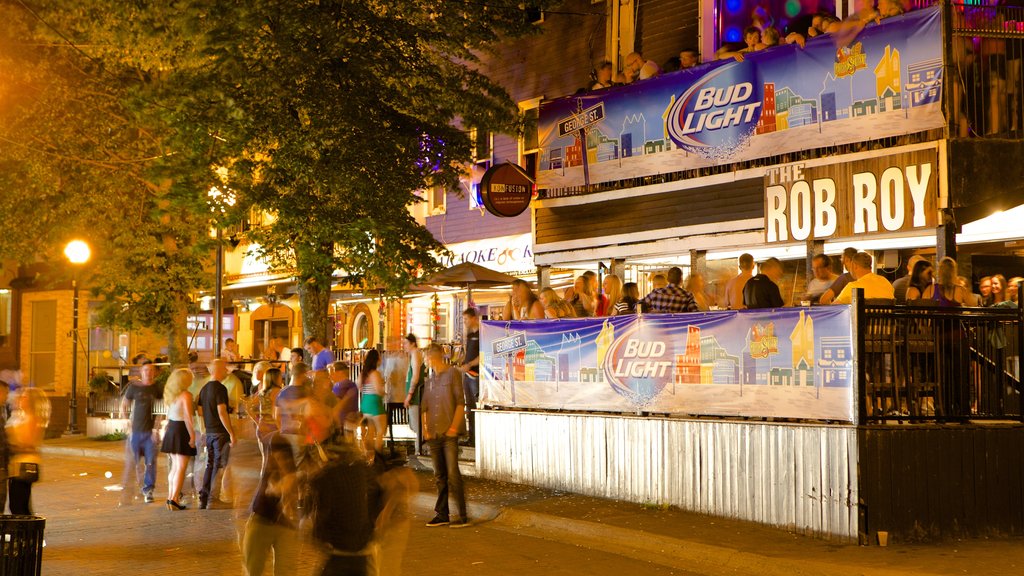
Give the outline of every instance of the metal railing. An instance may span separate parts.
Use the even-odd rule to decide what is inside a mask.
[[[1018,139],[1024,136],[1024,76],[1021,71],[1024,60],[1024,6],[1008,5],[984,5],[980,2],[957,2],[943,6],[949,38],[946,46],[947,78],[945,84],[948,90],[950,118],[950,134],[954,137],[981,137]]]
[[[1024,315],[1017,309],[969,308],[941,308],[925,306],[900,306],[861,300],[857,303],[856,320],[861,423],[891,420],[928,421],[999,420],[1022,420],[1021,399],[1020,358],[1024,352]]]

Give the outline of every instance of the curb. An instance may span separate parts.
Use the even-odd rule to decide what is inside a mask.
[[[907,573],[905,569],[892,569],[867,566],[855,567],[810,560],[794,562],[788,559],[747,552],[733,548],[700,543],[620,527],[510,508],[501,509],[492,524],[494,528],[518,534],[594,549],[691,573],[718,575],[726,573],[753,574],[761,576],[862,576],[869,573],[873,576],[901,576]],[[928,573],[915,572],[923,576]]]
[[[123,450],[119,451],[114,451],[89,448],[83,448],[70,446],[48,445],[44,443],[40,448],[40,452],[43,454],[95,459],[113,460],[123,462],[125,457]]]
[[[415,471],[433,473],[433,469],[432,462],[429,456],[422,456],[410,455],[408,458],[408,466]],[[475,462],[472,461],[460,460],[458,465],[463,476],[470,477],[477,477],[478,474]]]

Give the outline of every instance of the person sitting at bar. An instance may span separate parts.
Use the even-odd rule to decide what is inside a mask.
[[[668,281],[665,274],[657,273],[651,277],[651,281],[652,291],[662,288],[668,285]]]
[[[915,254],[908,259],[906,270],[906,274],[893,282],[893,286],[895,294],[895,299],[897,304],[904,304],[907,300],[907,291],[911,282],[915,266],[918,262],[926,260],[924,257]]]
[[[743,308],[743,292],[745,284],[753,277],[754,259],[752,255],[745,253],[739,256],[738,261],[739,274],[726,282],[725,289],[725,308],[734,310]]]
[[[854,280],[851,268],[851,260],[858,252],[855,248],[849,247],[843,250],[842,263],[846,272],[838,277],[829,288],[820,296],[819,303],[826,305],[832,303],[834,298],[845,288],[845,286]]]
[[[692,294],[699,310],[704,311],[710,310],[711,303],[706,291],[706,282],[702,273],[693,273],[687,279],[685,289]]]
[[[957,265],[956,261],[949,257],[944,257],[939,262],[936,282],[930,285],[923,291],[922,299],[935,301],[939,307],[959,307],[973,305],[973,298],[968,290],[958,284]]]
[[[614,306],[611,315],[617,315],[636,314],[639,303],[639,290],[638,286],[634,281],[623,284],[622,297]]]
[[[831,286],[838,276],[832,270],[832,265],[831,258],[827,255],[823,253],[818,253],[812,260],[812,268],[813,276],[807,283],[805,293],[802,300],[814,302]]]
[[[539,298],[544,308],[546,318],[572,318],[576,316],[572,305],[563,299],[552,289],[552,288],[548,287],[541,290]]]
[[[857,252],[850,261],[851,272],[855,279],[844,287],[842,291],[831,303],[836,304],[850,304],[852,300],[852,290],[861,287],[864,291],[863,297],[870,299],[894,299],[894,292],[892,284],[885,278],[873,272],[873,264],[872,257],[864,252]]]
[[[745,308],[750,309],[779,308],[785,306],[778,284],[783,275],[783,268],[781,262],[775,257],[768,259],[760,265],[759,274],[747,281],[743,289],[743,304]]]
[[[694,312],[698,311],[697,305],[692,295],[681,287],[682,281],[682,270],[678,267],[673,267],[668,270],[667,277],[668,284],[664,287],[656,289],[649,294],[643,299],[642,304],[648,306],[651,313],[671,313]]]
[[[541,302],[533,292],[529,284],[525,280],[518,279],[511,283],[512,290],[510,299],[512,315],[512,319],[518,320],[537,319],[542,319],[545,317],[544,308]]]
[[[915,263],[910,276],[911,280],[905,294],[905,302],[911,302],[922,299],[925,292],[933,283],[934,277],[934,269],[931,263],[923,259]]]

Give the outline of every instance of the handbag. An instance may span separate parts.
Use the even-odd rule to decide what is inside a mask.
[[[20,462],[17,479],[23,482],[33,483],[39,481],[39,467],[38,463],[30,462]]]

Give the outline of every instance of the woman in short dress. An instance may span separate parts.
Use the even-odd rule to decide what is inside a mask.
[[[11,451],[8,490],[11,513],[15,515],[32,515],[31,500],[32,485],[38,478],[41,461],[40,456],[40,448],[50,416],[50,404],[46,393],[34,387],[23,387],[16,392],[14,401],[15,411],[7,425],[7,437]],[[27,468],[22,475],[22,467]]]
[[[187,507],[180,503],[181,492],[190,458],[196,455],[194,426],[193,422],[194,404],[193,396],[189,391],[193,378],[192,374],[188,369],[180,368],[173,371],[168,378],[164,392],[164,403],[166,408],[167,422],[161,449],[171,457],[171,465],[168,477],[168,498],[166,505],[169,510],[183,510]]]
[[[384,403],[385,387],[384,380],[378,369],[380,358],[379,352],[375,349],[371,349],[365,356],[360,377],[360,388],[362,395],[360,408],[362,413],[373,423],[375,433],[374,442],[374,447],[377,452],[382,452],[384,437],[387,425],[387,411]]]

